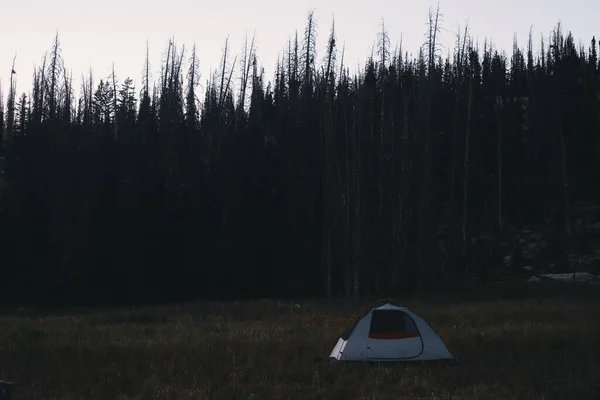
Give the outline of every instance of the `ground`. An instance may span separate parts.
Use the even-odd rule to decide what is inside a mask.
[[[78,310],[49,313],[22,310],[0,316],[0,378],[17,383],[14,399],[249,399],[600,399],[600,290],[563,284],[524,284],[518,288],[496,285],[459,295],[414,298],[407,304],[438,332],[457,359],[453,364],[404,364],[390,365],[330,363],[327,358],[347,320],[362,302],[348,301],[305,301],[279,302],[270,300],[224,303],[204,303],[107,310]]]

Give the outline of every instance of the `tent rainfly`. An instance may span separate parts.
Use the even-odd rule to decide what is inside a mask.
[[[454,359],[453,355],[448,350],[441,339],[424,320],[406,308],[388,304],[372,309],[352,325],[343,336],[339,339],[329,357],[331,359],[343,361],[367,361],[384,362],[444,360]]]

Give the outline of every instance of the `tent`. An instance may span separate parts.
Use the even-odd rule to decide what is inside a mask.
[[[407,308],[396,306],[389,303],[382,306],[370,309],[363,317],[357,320],[337,342],[329,357],[331,359],[343,361],[407,361],[448,360],[454,358],[441,339],[424,320],[416,315]]]

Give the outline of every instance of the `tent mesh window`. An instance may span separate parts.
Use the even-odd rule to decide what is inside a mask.
[[[403,339],[416,337],[420,336],[415,323],[410,316],[401,311],[391,310],[373,310],[372,315],[369,334],[369,338],[378,339]]]

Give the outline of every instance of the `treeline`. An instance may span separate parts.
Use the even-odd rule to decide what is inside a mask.
[[[457,35],[453,54],[444,57],[439,50],[437,12],[430,15],[427,42],[413,58],[401,47],[393,48],[384,23],[378,34],[378,47],[359,72],[351,74],[332,28],[323,53],[318,52],[314,16],[310,13],[304,31],[290,39],[272,80],[267,83],[251,39],[242,55],[232,55],[226,44],[220,68],[211,75],[203,98],[199,99],[198,55],[169,40],[159,79],[151,82],[148,56],[141,87],[135,88],[131,79],[85,77],[79,97],[62,59],[58,36],[34,74],[32,91],[18,95],[13,74],[0,126],[6,183],[2,189],[1,233],[2,297],[67,302],[140,301],[194,297],[318,295],[351,296],[415,289],[472,276],[484,278],[498,256],[482,237],[501,234],[509,225],[540,225],[573,235],[573,205],[600,201],[600,92],[600,77],[595,38],[587,48],[577,47],[571,34],[563,34],[560,25],[534,49],[532,36],[523,50],[515,40],[511,55],[495,49],[490,41],[477,46],[467,29]]]

